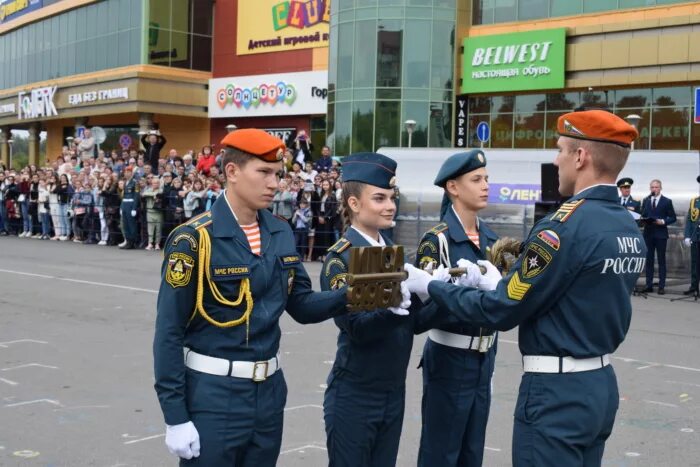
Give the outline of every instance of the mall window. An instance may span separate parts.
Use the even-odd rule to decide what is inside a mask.
[[[415,120],[417,124],[411,138],[411,145],[415,147],[451,147],[452,125],[452,100],[455,44],[456,0],[358,0],[354,2],[339,0],[331,3],[331,38],[329,72],[328,141],[334,153],[340,155],[387,146],[408,146],[408,134],[405,129],[405,120]]]
[[[147,59],[150,64],[205,71],[211,71],[213,0],[149,0],[148,45],[148,55]]]
[[[490,24],[517,21],[527,21],[553,17],[557,17],[626,9],[687,2],[687,0],[473,0],[472,19],[472,24]]]
[[[486,147],[499,148],[555,148],[557,137],[556,127],[558,117],[580,106],[591,108],[607,108],[623,118],[636,114],[642,118],[637,125],[640,135],[635,144],[636,150],[700,150],[700,131],[693,122],[693,95],[691,86],[677,86],[660,88],[573,92],[498,96],[470,96],[468,104],[468,145],[476,148],[480,144],[476,137],[476,127],[482,121],[491,124],[491,138]]]
[[[0,88],[6,88],[83,73],[141,63],[142,17],[142,0],[105,0],[59,14],[10,31],[0,37]]]

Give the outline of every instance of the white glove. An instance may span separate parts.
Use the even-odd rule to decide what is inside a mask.
[[[462,258],[457,261],[457,266],[460,268],[464,268],[468,271],[466,273],[459,277],[457,282],[460,286],[477,288],[481,278],[481,272],[479,267],[474,263]]]
[[[185,423],[171,426],[167,424],[165,443],[170,453],[178,456],[184,459],[191,459],[200,455],[200,442],[198,433],[193,423],[189,421]]]
[[[409,277],[404,282],[410,293],[416,293],[424,303],[429,298],[428,289],[428,284],[433,280],[438,280],[446,282],[450,278],[449,273],[442,265],[436,269],[433,275],[415,267],[409,263],[404,264],[404,270],[409,273]]]
[[[410,297],[410,293],[405,281],[400,283],[400,288],[402,296],[402,301],[399,307],[390,307],[388,308],[393,314],[401,316],[405,316],[409,315],[408,309],[411,305]]]
[[[136,210],[132,210],[131,212],[131,216],[134,217],[136,217],[137,213],[137,211]]]
[[[478,284],[478,288],[482,290],[496,290],[498,283],[502,280],[502,275],[494,265],[488,261],[484,260],[479,260],[477,264],[486,268],[486,273],[480,276],[480,279]]]
[[[691,245],[691,239],[689,238],[685,238],[684,240],[684,244],[686,247],[690,247]]]
[[[442,282],[448,282],[451,278],[449,271],[450,270],[443,265],[439,265],[438,268],[433,271],[432,276],[432,280],[436,280]]]

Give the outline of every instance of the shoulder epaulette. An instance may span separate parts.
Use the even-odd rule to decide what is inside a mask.
[[[563,203],[561,206],[549,220],[556,221],[562,223],[566,221],[573,213],[573,212],[585,202],[585,198],[573,202]]]
[[[344,237],[340,239],[333,245],[327,250],[330,252],[341,253],[351,246],[351,242],[346,239]]]
[[[426,234],[432,234],[436,235],[447,230],[449,226],[445,223],[443,221],[426,232]]]
[[[203,227],[210,224],[212,222],[211,217],[211,211],[207,211],[194,217],[182,225],[188,226],[195,229]]]

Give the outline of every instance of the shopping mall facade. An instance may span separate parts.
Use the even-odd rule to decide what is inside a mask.
[[[700,132],[695,124],[695,89],[700,82],[700,2],[657,0],[339,0],[261,0],[257,1],[169,0],[0,0],[0,157],[8,163],[10,130],[28,130],[30,162],[39,162],[39,133],[46,131],[46,158],[56,158],[65,142],[83,127],[101,126],[106,132],[105,148],[137,148],[139,132],[158,127],[168,140],[168,147],[184,151],[218,141],[233,128],[261,127],[291,143],[302,129],[311,137],[317,153],[327,141],[336,155],[409,144],[406,120],[416,121],[410,140],[413,147],[478,147],[476,126],[488,122],[491,132],[486,148],[553,148],[557,116],[578,106],[605,107],[622,116],[638,115],[641,136],[635,149],[699,150]]]
[[[700,2],[661,0],[360,0],[338,0],[332,7],[329,77],[328,135],[338,154],[408,144],[407,119],[417,122],[412,135],[412,147],[478,147],[477,124],[488,122],[491,132],[486,148],[554,148],[557,116],[578,107],[605,107],[624,117],[638,115],[641,136],[635,149],[700,150],[700,130],[694,123],[695,88],[700,82]]]
[[[169,145],[183,148],[205,144],[208,140],[207,85],[211,76],[212,24],[212,0],[192,0],[184,2],[177,0],[6,0],[1,4],[0,23],[0,150],[3,162],[8,163],[10,130],[29,130],[29,163],[39,163],[39,132],[46,131],[46,157],[51,160],[60,154],[62,145],[82,127],[102,126],[107,138],[102,147],[138,148],[138,132],[157,127],[167,136]]]

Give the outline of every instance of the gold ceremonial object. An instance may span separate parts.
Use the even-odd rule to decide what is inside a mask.
[[[347,288],[348,307],[350,311],[358,311],[399,306],[402,301],[400,283],[408,277],[408,273],[403,269],[404,263],[404,250],[402,245],[380,247],[354,247],[350,249],[349,270],[347,274]]]
[[[512,237],[504,237],[499,239],[493,244],[488,252],[488,259],[493,264],[501,271],[503,276],[506,276],[517,260],[520,255],[520,251],[522,242]]]

